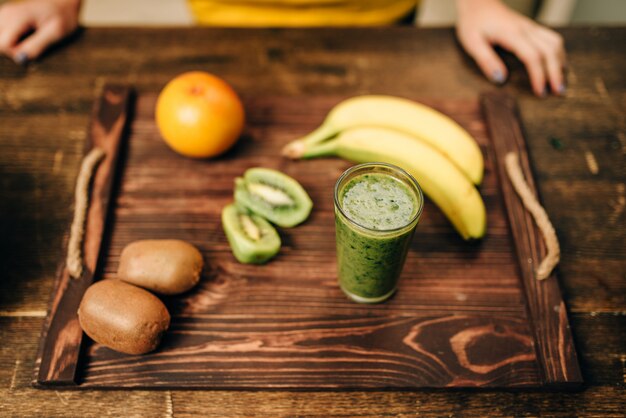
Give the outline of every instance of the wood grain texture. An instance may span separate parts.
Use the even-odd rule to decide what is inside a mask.
[[[144,356],[125,356],[94,343],[87,351],[80,387],[134,387],[258,389],[353,389],[439,387],[536,387],[544,384],[536,358],[533,329],[527,317],[515,256],[508,229],[489,141],[477,102],[433,100],[426,102],[453,116],[475,135],[486,156],[486,176],[481,188],[488,209],[489,233],[480,243],[463,243],[440,212],[428,202],[409,256],[399,292],[389,303],[371,306],[358,305],[346,299],[336,284],[333,208],[330,192],[337,177],[351,164],[338,159],[292,162],[279,157],[279,151],[286,142],[315,128],[341,97],[279,97],[247,99],[248,129],[241,142],[224,157],[208,161],[189,160],[173,154],[163,143],[154,123],[155,94],[144,94],[138,99],[119,193],[115,205],[111,241],[105,253],[103,278],[114,277],[122,247],[137,239],[172,238],[188,240],[201,249],[208,262],[201,285],[183,297],[166,299],[174,320],[159,350]],[[297,228],[280,230],[284,243],[278,258],[263,267],[238,264],[231,255],[219,222],[221,209],[232,199],[233,179],[252,165],[277,168],[299,180],[310,194],[316,207],[309,221]],[[548,383],[568,382],[570,377],[563,374]],[[572,350],[569,335],[563,346]],[[541,344],[557,344],[552,339]]]
[[[0,414],[10,416],[90,417],[103,415],[150,416],[238,416],[479,416],[622,417],[624,408],[624,371],[626,323],[626,249],[623,245],[626,234],[626,214],[619,204],[623,190],[625,96],[626,28],[577,27],[560,29],[568,50],[568,97],[539,100],[531,96],[522,63],[504,56],[511,75],[505,86],[492,86],[455,43],[453,29],[414,30],[409,28],[306,30],[265,30],[99,28],[89,29],[27,68],[15,66],[9,59],[0,58],[0,179],[0,260],[4,266],[0,288]],[[63,256],[61,242],[71,216],[72,195],[96,90],[105,80],[134,84],[140,92],[155,92],[177,73],[199,68],[223,76],[240,92],[250,95],[283,95],[380,93],[474,100],[481,91],[505,91],[518,99],[538,189],[562,243],[562,257],[559,276],[587,388],[575,395],[542,391],[524,393],[444,391],[325,393],[192,391],[153,391],[43,391],[30,388],[40,329],[54,285],[55,267]],[[593,152],[600,168],[597,176],[588,172],[584,152]]]
[[[195,69],[209,70],[226,79],[240,92],[250,95],[286,95],[379,93],[446,98],[474,98],[482,91],[503,90],[515,96],[519,101],[542,197],[563,244],[563,283],[570,309],[623,311],[626,302],[622,246],[626,212],[619,210],[622,159],[620,139],[624,83],[619,70],[626,65],[622,47],[626,30],[588,28],[562,29],[569,50],[568,97],[539,100],[532,96],[522,64],[505,55],[510,71],[509,81],[502,87],[492,86],[454,43],[454,33],[451,29],[421,30],[406,28],[327,30],[236,30],[209,28],[171,29],[104,28],[84,31],[68,44],[27,68],[16,67],[9,59],[0,60],[0,130],[3,146],[0,169],[6,176],[2,211],[7,214],[5,262],[11,267],[0,287],[0,301],[4,307],[45,310],[61,248],[48,243],[61,241],[70,209],[71,193],[84,142],[84,135],[95,92],[107,80],[135,85],[139,92],[155,92],[179,72]],[[594,177],[588,173],[583,152],[592,151],[600,163],[600,173]],[[37,263],[28,256],[35,238]],[[550,144],[553,136],[564,144],[558,150]],[[606,94],[599,95],[598,85],[605,85]],[[607,228],[604,219],[614,220]]]
[[[483,102],[484,112],[491,136],[495,155],[498,162],[497,167],[503,198],[505,204],[518,258],[518,262],[534,333],[539,363],[547,386],[558,385],[565,383],[580,384],[582,380],[575,349],[569,327],[565,305],[562,299],[555,270],[547,279],[541,281],[537,280],[536,270],[547,252],[543,237],[532,216],[526,209],[510,182],[504,162],[506,156],[510,151],[518,154],[522,172],[530,190],[536,194],[535,182],[521,126],[517,117],[517,106],[510,96],[499,94],[484,95]]]
[[[0,351],[0,362],[5,365],[0,371],[0,398],[3,402],[3,412],[10,416],[38,417],[43,415],[54,417],[101,417],[103,413],[136,417],[166,416],[169,404],[175,417],[183,416],[231,417],[264,416],[288,417],[299,416],[359,416],[370,417],[393,416],[450,416],[473,417],[482,416],[499,417],[547,415],[553,417],[589,416],[623,417],[625,387],[614,384],[623,380],[623,366],[620,360],[626,324],[625,318],[609,314],[600,314],[590,319],[588,315],[572,314],[571,320],[578,337],[584,343],[579,346],[581,362],[586,368],[585,382],[590,386],[583,392],[568,393],[547,391],[480,391],[436,390],[372,392],[338,392],[255,391],[185,390],[169,391],[113,390],[59,391],[32,389],[31,382],[35,351],[42,322],[42,318],[0,318],[0,337],[5,349]]]
[[[128,114],[130,90],[123,86],[106,85],[102,91],[102,95],[95,105],[89,138],[85,146],[85,155],[93,148],[101,148],[105,153],[105,157],[95,170],[93,174],[82,246],[83,272],[79,278],[71,278],[64,262],[59,268],[57,289],[52,300],[47,321],[43,333],[43,341],[38,360],[39,369],[37,383],[43,385],[75,385],[83,337],[83,332],[78,323],[77,311],[84,292],[94,280],[101,251],[115,176],[117,171],[116,167]]]

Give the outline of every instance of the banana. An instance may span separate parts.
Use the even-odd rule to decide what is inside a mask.
[[[467,131],[449,117],[429,107],[407,99],[389,96],[364,95],[348,99],[335,106],[330,112],[321,126],[314,131],[296,141],[302,141],[309,145],[317,144],[326,140],[346,129],[364,126],[380,127],[396,130],[419,138],[435,148],[451,160],[473,183],[478,185],[482,181],[484,166],[482,154],[476,142]],[[290,154],[289,147],[299,147],[298,143],[295,141],[283,150],[283,154]]]
[[[486,210],[482,199],[476,188],[452,162],[437,150],[427,144],[401,132],[379,127],[360,127],[344,130],[333,139],[317,144],[302,142],[292,149],[291,158],[309,158],[334,155],[357,163],[372,162],[387,162],[401,167],[415,177],[424,192],[443,212],[464,239],[480,238],[484,236],[486,229]]]

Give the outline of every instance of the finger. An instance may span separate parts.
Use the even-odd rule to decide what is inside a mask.
[[[536,33],[538,37],[542,39],[556,50],[562,66],[566,68],[567,61],[567,57],[564,40],[562,36],[556,32],[544,27],[537,25],[537,29]]]
[[[563,95],[566,93],[567,84],[565,75],[565,71],[567,68],[567,56],[563,37],[559,34],[547,28],[538,25],[537,29],[536,36],[542,40],[555,51],[559,64],[559,70],[562,78],[562,82],[556,91],[558,94]],[[550,71],[556,71],[554,68]]]
[[[21,36],[27,33],[31,28],[31,22],[23,18],[16,17],[9,19],[3,19],[1,23],[2,29],[0,33],[0,52],[11,53],[13,49],[18,42]]]
[[[526,36],[513,33],[497,40],[501,46],[515,54],[524,64],[529,76],[533,92],[540,97],[544,97],[546,93],[546,78],[543,61],[542,54]]]
[[[561,95],[565,93],[565,87],[563,73],[563,66],[557,45],[540,36],[537,32],[533,31],[528,33],[528,37],[535,46],[541,52],[551,91],[556,94]]]
[[[64,35],[61,22],[56,20],[50,20],[45,22],[39,27],[29,36],[20,43],[14,49],[15,56],[21,56],[25,57],[29,60],[39,57],[48,46],[61,39]]]
[[[497,84],[502,84],[506,80],[508,73],[507,68],[487,40],[478,33],[467,35],[460,35],[459,38],[463,46],[468,53],[475,61],[483,73],[488,79]]]

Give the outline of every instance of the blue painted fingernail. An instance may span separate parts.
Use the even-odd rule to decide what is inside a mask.
[[[14,60],[18,65],[25,65],[28,61],[28,55],[24,52],[20,52],[15,55]]]
[[[565,84],[563,83],[559,85],[558,92],[561,95],[565,95],[567,91],[567,88]]]
[[[492,81],[497,84],[501,84],[505,82],[505,77],[502,71],[498,70],[494,70],[492,74]]]

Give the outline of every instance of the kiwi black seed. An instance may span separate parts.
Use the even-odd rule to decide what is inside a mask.
[[[243,178],[237,178],[235,182],[235,199],[237,203],[258,215],[281,227],[293,227],[305,221],[308,217],[312,208],[312,201],[304,189],[295,179],[275,170],[264,168],[251,168],[245,172]]]

